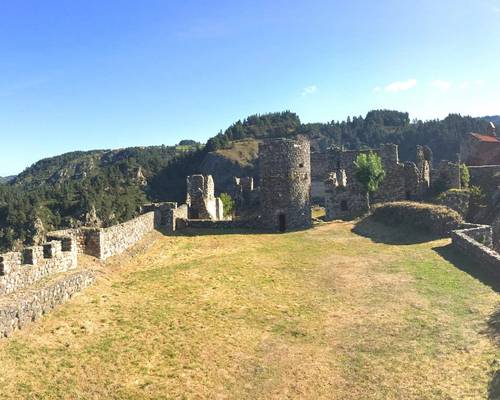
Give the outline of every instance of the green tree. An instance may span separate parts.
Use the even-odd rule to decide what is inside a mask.
[[[372,152],[359,154],[354,163],[356,168],[355,172],[355,176],[358,181],[363,187],[367,195],[368,206],[370,206],[370,196],[373,192],[377,191],[385,176],[385,173],[380,156]]]
[[[224,217],[232,216],[235,208],[235,203],[231,196],[229,194],[225,193],[221,193],[220,198],[223,204],[223,207]]]
[[[460,163],[460,173],[461,187],[463,188],[467,188],[469,187],[470,179],[470,174],[469,170],[466,165],[462,163],[461,165]]]

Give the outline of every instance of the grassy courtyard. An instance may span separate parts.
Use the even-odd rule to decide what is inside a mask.
[[[417,235],[365,223],[355,234],[351,223],[318,224],[313,230],[279,235],[240,234],[209,234],[169,237],[154,233],[124,256],[99,267],[98,282],[37,323],[0,342],[0,399],[205,399],[480,399],[497,398],[496,370],[500,370],[500,353],[497,341],[500,319],[497,313],[500,298],[490,277],[479,274],[473,262],[462,258],[450,249],[448,240],[425,241]]]

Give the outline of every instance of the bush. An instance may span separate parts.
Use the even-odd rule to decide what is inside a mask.
[[[465,164],[461,163],[460,166],[460,173],[461,187],[463,188],[467,188],[469,187],[470,179],[470,173],[468,168]]]
[[[408,202],[392,202],[378,205],[373,208],[372,217],[377,221],[389,225],[401,225],[408,226],[440,236],[446,236],[451,231],[458,228],[463,222],[463,220],[459,213],[445,206],[424,203]]]
[[[234,201],[229,194],[225,193],[220,193],[220,198],[223,204],[223,207],[224,217],[232,216],[234,212],[235,207],[235,203]]]

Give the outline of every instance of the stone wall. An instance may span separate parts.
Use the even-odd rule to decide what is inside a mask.
[[[50,232],[48,238],[59,238],[63,236],[67,236],[72,238],[76,244],[77,252],[89,255],[103,260],[112,256],[120,254],[143,238],[148,233],[152,231],[161,224],[161,217],[160,206],[148,205],[144,209],[154,211],[149,211],[129,221],[107,228],[82,228],[72,229]],[[167,213],[169,209],[166,205],[164,212]]]
[[[22,328],[31,321],[35,321],[55,307],[65,302],[75,294],[93,283],[95,279],[94,275],[90,270],[85,270],[65,276],[43,286],[2,298],[0,298],[0,337],[9,337],[13,331]]]
[[[468,228],[453,231],[451,235],[452,241],[452,246],[459,251],[477,261],[478,268],[485,268],[492,272],[500,275],[500,254],[491,249],[492,236],[491,227],[486,225],[476,225]]]
[[[174,232],[184,226],[184,224],[179,224],[179,220],[186,220],[188,217],[188,207],[186,204],[182,204],[181,206],[170,209],[168,212],[167,220],[165,226],[161,226],[169,232]]]
[[[432,170],[431,175],[431,180],[432,186],[436,188],[439,191],[445,191],[451,189],[455,189],[460,188],[460,171],[458,163],[455,163],[447,161],[441,161],[436,168]]]
[[[229,220],[223,221],[201,220],[197,220],[187,219],[183,221],[183,226],[187,228],[198,229],[212,229],[219,230],[242,229],[258,229],[260,223],[256,220],[235,220],[233,221]]]
[[[500,164],[500,142],[495,135],[484,135],[471,133],[464,136],[460,145],[460,156],[462,161],[469,166],[494,165]]]
[[[80,227],[82,228],[77,228],[54,231],[47,233],[47,240],[59,240],[65,237],[70,237],[74,239],[76,247],[77,253],[90,255],[98,258],[100,254],[100,228],[94,228]]]
[[[21,252],[12,252],[0,255],[0,295],[8,294],[31,285],[42,279],[54,274],[71,270],[77,268],[77,260],[76,245],[73,238],[67,237],[60,241],[54,240],[47,243],[42,246],[35,246],[26,248]]]
[[[437,197],[436,203],[442,205],[446,206],[458,212],[462,217],[466,217],[468,213],[469,207],[470,193],[465,190],[448,190]]]
[[[489,165],[487,166],[469,166],[468,168],[470,175],[470,186],[479,186],[487,196],[491,198],[498,189],[500,185],[500,165]]]

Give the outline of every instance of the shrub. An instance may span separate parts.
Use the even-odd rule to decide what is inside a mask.
[[[229,194],[225,193],[220,193],[220,198],[223,204],[223,207],[224,217],[232,216],[234,212],[235,207],[235,203],[231,196]]]
[[[467,188],[469,187],[470,179],[470,173],[468,168],[465,164],[461,163],[460,166],[460,173],[461,187],[463,188]]]
[[[375,220],[388,225],[401,225],[413,227],[413,228],[435,234],[439,236],[446,236],[451,231],[458,228],[463,222],[463,220],[459,213],[445,206],[424,203],[408,202],[391,202],[375,206],[372,212],[372,216]]]

